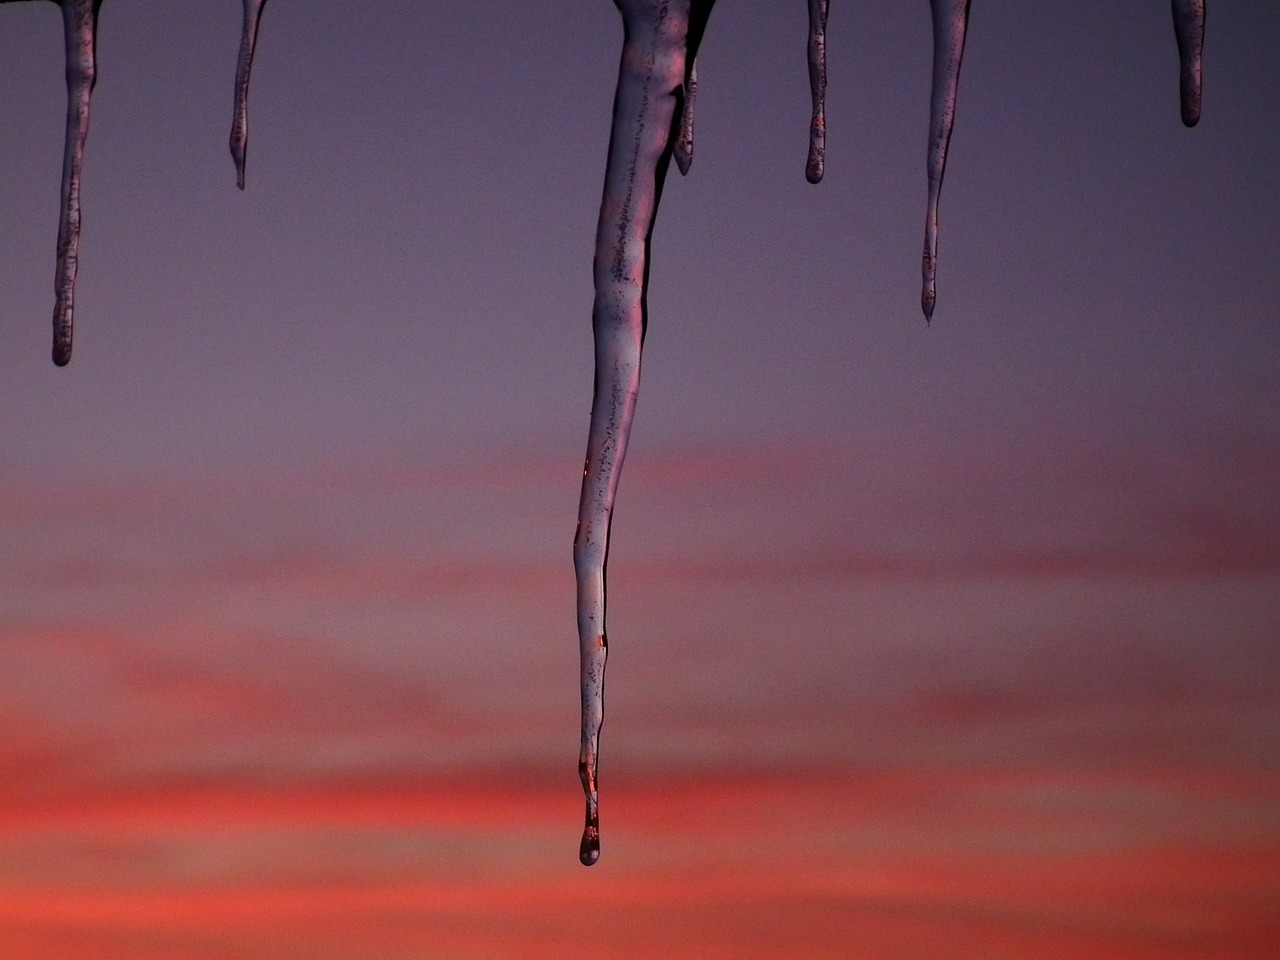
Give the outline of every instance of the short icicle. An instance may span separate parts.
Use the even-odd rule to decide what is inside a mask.
[[[818,184],[823,179],[825,162],[825,94],[827,82],[825,34],[828,11],[828,0],[809,0],[808,68],[812,102],[809,149],[806,167],[806,178],[810,184]]]
[[[267,0],[243,0],[243,21],[235,84],[233,118],[229,141],[230,150],[236,166],[238,189],[245,190],[245,172],[248,132],[247,106],[251,71],[259,22]]]
[[[970,0],[930,0],[933,30],[933,50],[930,127],[927,158],[928,174],[928,198],[922,268],[923,281],[921,303],[926,320],[931,319],[936,301],[938,206],[955,112],[959,77],[967,29]]]
[[[1172,0],[1172,13],[1180,60],[1180,104],[1182,121],[1188,127],[1194,127],[1200,119],[1202,82],[1202,57],[1205,23],[1205,0]]]
[[[585,866],[596,863],[600,850],[597,785],[599,737],[603,719],[603,683],[607,649],[605,622],[606,563],[613,505],[633,417],[639,381],[642,343],[646,328],[650,237],[665,177],[681,129],[686,63],[693,59],[714,0],[615,0],[624,21],[624,42],[616,91],[606,173],[594,255],[594,300],[592,320],[595,349],[595,373],[590,428],[574,546],[574,563],[577,582],[577,623],[580,643],[582,722],[579,771],[586,799],[585,824],[578,857]]]
[[[684,86],[679,133],[673,151],[674,158],[681,176],[687,176],[692,164],[694,148],[694,128],[698,79],[696,61],[691,59],[688,63],[688,68]]]
[[[60,218],[58,231],[52,357],[56,365],[65,366],[71,358],[74,324],[74,302],[81,220],[80,198],[82,166],[90,116],[90,99],[96,80],[96,30],[98,13],[102,0],[60,0],[64,29],[68,101],[62,173]]]

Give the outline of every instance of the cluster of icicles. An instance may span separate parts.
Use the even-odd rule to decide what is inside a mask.
[[[635,408],[647,311],[648,248],[662,186],[672,158],[683,175],[692,165],[697,51],[715,0],[615,0],[624,21],[624,43],[614,104],[604,188],[595,244],[593,325],[595,352],[593,405],[574,549],[581,667],[582,730],[579,770],[587,801],[580,855],[582,864],[595,864],[600,852],[597,786],[599,736],[603,719],[603,682],[607,648],[605,624],[605,574],[612,510]],[[57,0],[63,14],[67,63],[68,105],[53,319],[53,361],[60,366],[70,361],[80,218],[80,178],[95,72],[95,39],[100,0]],[[971,0],[930,0],[933,29],[931,108],[927,155],[928,193],[922,268],[922,308],[927,320],[936,303],[938,206],[954,113]],[[1195,126],[1200,114],[1205,0],[1171,0],[1180,64],[1181,116],[1186,126]],[[813,106],[805,177],[816,185],[823,177],[825,161],[825,34],[829,0],[809,0],[808,64]],[[258,26],[266,0],[243,0],[243,30],[237,69],[230,145],[240,189],[244,188],[249,80]]]

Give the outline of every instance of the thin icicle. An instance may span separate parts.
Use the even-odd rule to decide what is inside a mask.
[[[230,150],[235,163],[237,174],[237,185],[242,191],[245,187],[245,170],[248,134],[247,107],[250,77],[256,42],[258,25],[267,0],[243,0],[243,16],[242,35],[237,67],[234,97],[233,120],[229,141]]]
[[[818,184],[824,175],[825,155],[825,119],[826,61],[825,34],[828,11],[828,0],[809,0],[808,66],[812,100],[812,113],[809,149],[806,167],[806,177],[809,183]]]
[[[1193,127],[1199,122],[1201,110],[1202,72],[1202,57],[1205,23],[1205,0],[1172,0],[1172,13],[1180,60],[1180,104],[1182,121],[1188,127]]]
[[[52,357],[56,365],[65,366],[71,358],[74,321],[74,301],[81,219],[80,198],[83,157],[90,116],[90,99],[96,80],[96,61],[95,52],[97,17],[102,0],[60,0],[64,26],[68,101],[62,173],[60,218],[58,231]]]
[[[586,799],[585,824],[578,856],[584,865],[594,865],[600,853],[597,785],[599,737],[603,719],[603,682],[607,651],[605,622],[606,562],[613,504],[632,423],[640,375],[641,349],[647,322],[648,248],[662,187],[680,130],[679,108],[688,60],[693,59],[714,0],[615,0],[624,20],[624,42],[615,97],[605,182],[595,244],[593,322],[595,373],[591,421],[574,546],[581,667],[582,730],[579,771]]]
[[[936,300],[936,286],[938,206],[955,111],[959,76],[967,29],[970,0],[930,0],[933,25],[933,52],[930,129],[927,158],[928,172],[928,198],[922,268],[923,282],[921,304],[926,320],[932,317]]]
[[[679,134],[673,152],[675,161],[681,175],[687,175],[691,167],[694,149],[694,129],[697,89],[697,66],[695,60],[690,60],[683,91],[683,98]]]

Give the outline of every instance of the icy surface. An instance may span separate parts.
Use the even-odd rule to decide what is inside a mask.
[[[244,11],[241,41],[236,72],[233,117],[229,140],[230,150],[237,170],[237,185],[242,191],[245,187],[245,171],[248,131],[247,105],[252,64],[256,45],[258,25],[267,0],[243,0]]]
[[[1184,124],[1189,127],[1195,126],[1199,121],[1201,109],[1202,60],[1205,20],[1205,0],[1172,0],[1172,12],[1180,60],[1180,96],[1181,116]]]
[[[826,50],[825,35],[828,12],[828,0],[809,0],[809,20],[808,65],[812,102],[809,149],[806,167],[806,179],[813,184],[819,183],[823,177],[825,165],[825,95],[827,79],[826,74]]]

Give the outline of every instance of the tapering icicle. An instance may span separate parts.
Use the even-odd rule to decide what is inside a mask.
[[[681,175],[687,175],[691,167],[694,149],[694,129],[697,89],[697,70],[696,61],[690,59],[684,87],[679,133],[673,152],[674,158]]]
[[[245,171],[248,131],[247,126],[247,106],[251,69],[255,50],[258,25],[267,0],[243,0],[243,17],[242,34],[235,83],[233,118],[229,142],[237,173],[237,185],[242,191],[245,187]]]
[[[1198,123],[1201,111],[1202,69],[1202,57],[1205,23],[1205,0],[1172,0],[1172,13],[1180,60],[1180,103],[1182,122],[1190,128]]]
[[[90,99],[96,80],[96,59],[95,52],[97,17],[102,0],[60,0],[64,26],[68,100],[62,173],[60,219],[58,232],[52,358],[55,365],[64,366],[69,362],[72,350],[74,319],[74,301],[81,219],[80,198],[83,157],[90,116]]]
[[[828,13],[828,0],[809,0],[808,66],[812,100],[812,113],[809,150],[806,167],[806,179],[813,184],[819,183],[824,175],[825,155],[825,116],[826,66],[825,32]]]
[[[582,726],[579,771],[586,798],[585,824],[579,854],[582,864],[595,864],[600,852],[597,785],[599,737],[603,719],[603,682],[607,651],[605,622],[606,562],[613,504],[629,436],[639,384],[642,343],[647,323],[647,286],[650,238],[665,178],[680,131],[680,94],[686,79],[686,62],[693,59],[714,0],[615,0],[624,21],[624,42],[615,97],[605,181],[595,243],[593,325],[595,373],[590,429],[574,546],[581,667]]]
[[[936,300],[936,286],[938,206],[956,106],[959,75],[964,49],[970,0],[930,0],[933,25],[933,52],[930,129],[927,158],[928,172],[928,198],[922,268],[923,283],[921,303],[927,321],[932,316]]]

